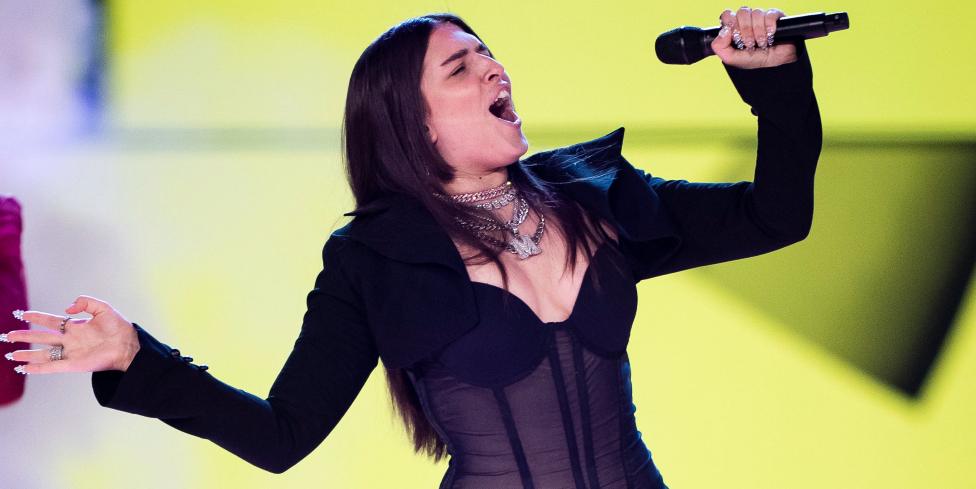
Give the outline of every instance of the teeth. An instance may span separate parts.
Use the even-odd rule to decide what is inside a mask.
[[[502,90],[498,95],[494,103],[496,104],[500,101],[506,100],[510,98],[510,94],[508,90]]]

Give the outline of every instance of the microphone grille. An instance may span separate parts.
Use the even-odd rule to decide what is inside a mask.
[[[663,33],[655,40],[655,51],[660,61],[667,64],[691,64],[701,59],[701,29],[697,27],[682,26]]]

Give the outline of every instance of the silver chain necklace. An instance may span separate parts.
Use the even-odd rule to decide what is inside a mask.
[[[474,193],[449,195],[452,201],[468,204],[468,207],[487,210],[500,208],[514,202],[513,215],[507,222],[503,223],[494,218],[488,218],[478,215],[470,215],[471,220],[461,216],[455,216],[456,222],[463,227],[470,230],[480,239],[492,245],[506,250],[516,255],[523,260],[542,252],[539,245],[545,229],[545,218],[543,214],[530,206],[528,202],[509,181],[501,186]],[[530,209],[540,217],[535,232],[530,236],[520,234],[518,228],[526,219]],[[511,234],[507,243],[494,237],[490,232],[504,230]],[[477,203],[472,205],[468,203],[488,199],[495,199],[487,203]]]
[[[464,204],[477,201],[491,199],[510,192],[515,191],[511,181],[509,180],[499,186],[475,192],[446,195],[435,193],[434,195],[442,198],[446,198],[458,203]]]

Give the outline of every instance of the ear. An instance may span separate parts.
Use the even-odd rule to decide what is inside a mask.
[[[429,125],[425,125],[425,130],[432,144],[436,145],[437,141],[437,136],[436,131],[432,129]]]

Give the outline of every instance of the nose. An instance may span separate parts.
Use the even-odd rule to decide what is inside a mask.
[[[484,73],[484,80],[487,82],[496,82],[503,77],[505,73],[505,69],[503,65],[495,59],[489,56],[485,55],[484,56],[486,67]]]

